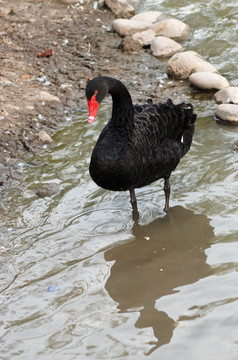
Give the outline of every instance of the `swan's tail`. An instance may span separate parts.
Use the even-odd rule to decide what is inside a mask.
[[[195,123],[197,116],[197,115],[193,113],[193,105],[189,103],[190,104],[182,103],[181,105],[184,110],[185,116],[185,124],[189,124],[187,125],[193,124]]]
[[[184,128],[182,141],[183,143],[183,156],[188,152],[191,146],[193,138],[195,127],[194,123],[195,123],[197,116],[193,111],[193,107],[192,104],[188,104],[182,103],[181,106],[183,108],[184,112],[184,117],[185,115],[184,122]]]

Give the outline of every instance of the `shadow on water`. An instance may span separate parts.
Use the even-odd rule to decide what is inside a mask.
[[[178,292],[176,288],[193,283],[212,274],[212,269],[206,262],[205,250],[210,247],[210,241],[214,237],[213,228],[209,223],[210,219],[203,215],[194,213],[180,206],[172,207],[164,218],[160,218],[143,227],[136,221],[133,228],[134,241],[108,250],[105,254],[106,261],[115,261],[111,269],[111,273],[106,283],[105,287],[112,299],[117,302],[120,312],[135,311],[141,308],[139,317],[135,324],[137,328],[153,327],[154,336],[158,339],[147,354],[148,355],[161,346],[170,342],[173,335],[173,331],[177,324],[175,320],[171,318],[163,311],[156,310],[155,301],[164,296]]]

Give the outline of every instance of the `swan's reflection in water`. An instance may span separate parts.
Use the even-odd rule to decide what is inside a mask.
[[[177,321],[171,319],[164,311],[158,311],[155,307],[156,300],[163,296],[175,293],[177,287],[193,283],[202,278],[209,276],[212,272],[211,268],[206,262],[205,249],[210,246],[210,241],[214,236],[213,229],[206,216],[194,213],[179,206],[170,209],[165,218],[160,218],[145,226],[140,226],[136,220],[133,231],[136,240],[108,250],[105,254],[105,259],[109,261],[115,261],[111,269],[111,273],[106,283],[105,287],[111,297],[116,301],[121,313],[133,308],[142,308],[139,318],[134,326],[138,328],[152,327],[155,336],[158,340],[151,349],[148,354],[152,352],[159,347],[170,342]]]

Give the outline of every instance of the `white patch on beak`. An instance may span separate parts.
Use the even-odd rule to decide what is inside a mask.
[[[94,122],[95,118],[94,116],[89,116],[88,119],[88,121],[90,124]]]

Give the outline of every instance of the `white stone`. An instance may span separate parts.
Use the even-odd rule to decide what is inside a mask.
[[[229,84],[228,80],[224,77],[218,74],[209,72],[197,72],[195,73],[194,73],[189,76],[189,80],[192,85],[200,89],[210,90],[215,89],[219,90],[229,86]]]
[[[234,104],[219,104],[215,110],[215,113],[216,117],[224,122],[228,123],[231,125],[238,125],[238,105]]]
[[[187,79],[192,73],[204,71],[213,72],[217,72],[217,69],[212,65],[208,62],[203,59],[199,54],[193,51],[187,51],[185,52],[177,53],[170,58],[167,64],[167,68],[166,71],[168,75],[168,76],[172,77],[176,79]]]
[[[8,86],[12,84],[12,82],[6,78],[2,77],[0,77],[0,85],[4,86]]]
[[[190,26],[181,21],[177,19],[171,18],[170,18],[158,22],[152,25],[152,29],[156,32],[156,35],[159,35],[175,39],[179,41],[187,39],[192,36],[192,30]]]
[[[148,12],[144,12],[134,15],[131,19],[131,20],[142,21],[146,21],[151,23],[155,23],[157,22],[159,17],[163,15],[164,14],[158,11],[146,11]]]
[[[59,86],[63,89],[72,88],[72,84],[66,83],[62,84]]]
[[[72,5],[77,3],[80,1],[78,0],[58,0],[61,2],[68,5]]]
[[[107,6],[115,15],[120,16],[124,18],[128,18],[132,17],[135,13],[135,9],[125,0],[105,0],[105,3]]]
[[[44,143],[49,143],[53,142],[53,141],[50,135],[48,134],[44,131],[40,131],[38,134],[39,140],[43,142]]]
[[[98,4],[99,8],[103,7],[105,5],[105,1],[103,0],[98,0]]]
[[[40,94],[40,100],[46,102],[60,102],[60,99],[58,97],[51,94],[46,91],[41,91]]]
[[[158,36],[153,39],[151,45],[151,50],[153,55],[159,57],[167,57],[171,56],[180,51],[181,51],[182,47],[180,44],[173,40],[169,38],[162,36]]]
[[[121,43],[121,48],[123,52],[124,53],[129,54],[139,52],[137,51],[141,50],[141,46],[139,42],[135,40],[132,39],[132,37],[128,36],[124,38]]]
[[[238,152],[238,139],[236,142],[235,140],[234,147],[233,151]]]
[[[141,32],[138,32],[132,35],[133,40],[139,41],[138,42],[142,45],[140,46],[145,46],[150,45],[152,41],[155,37],[155,32],[151,29],[146,30]]]
[[[117,19],[113,21],[112,26],[113,30],[117,32],[119,35],[123,36],[127,36],[132,35],[137,32],[143,31],[148,29],[151,27],[151,23],[142,21],[139,21],[127,19]]]
[[[226,88],[219,90],[214,96],[216,103],[220,104],[221,103],[229,103],[238,104],[238,87],[226,87]]]

